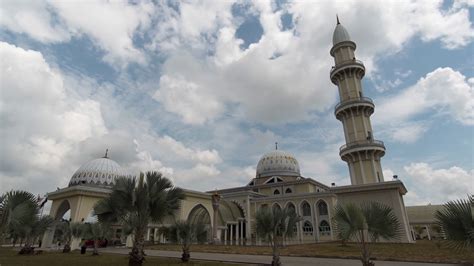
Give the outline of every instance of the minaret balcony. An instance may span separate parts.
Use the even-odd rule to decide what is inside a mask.
[[[339,81],[341,75],[345,73],[349,75],[353,75],[355,74],[360,80],[365,74],[365,67],[362,61],[358,60],[354,58],[355,59],[340,62],[331,68],[330,75],[331,81],[336,85],[338,85],[338,79]]]
[[[351,142],[344,145],[340,147],[340,156],[342,157],[350,153],[357,152],[369,151],[370,150],[377,151],[381,152],[382,157],[385,153],[385,147],[383,141],[370,139],[366,139],[368,140],[363,140]]]
[[[343,101],[339,103],[335,106],[335,111],[334,111],[336,118],[340,120],[343,114],[349,110],[353,109],[358,110],[366,109],[365,110],[371,115],[374,111],[375,106],[371,98],[365,97],[360,97],[358,98],[351,98]]]

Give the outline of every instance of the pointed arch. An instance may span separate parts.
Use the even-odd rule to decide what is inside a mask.
[[[302,216],[311,216],[311,207],[309,203],[305,200],[303,201],[302,201],[300,206],[301,210]]]
[[[329,214],[328,209],[328,204],[322,199],[320,199],[316,204],[316,209],[317,211],[319,216],[327,216]]]
[[[293,211],[295,214],[296,212],[296,205],[292,202],[287,202],[285,206],[285,208],[286,208]]]

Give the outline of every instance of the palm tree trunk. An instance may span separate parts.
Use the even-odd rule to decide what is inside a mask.
[[[143,249],[144,245],[144,235],[142,230],[137,230],[135,234],[134,244],[132,250],[130,254],[129,262],[129,266],[141,266],[144,260],[144,253]]]
[[[280,252],[279,247],[280,237],[276,236],[275,236],[272,242],[272,266],[279,266],[281,265],[280,256]]]
[[[69,253],[71,250],[71,245],[70,247],[71,243],[71,241],[69,238],[65,243],[63,250],[63,253]]]
[[[363,230],[360,232],[361,236],[361,242],[362,252],[362,256],[361,261],[362,259],[363,266],[372,266],[375,264],[371,261],[370,260],[370,253],[369,249],[368,244],[365,237],[365,231]]]
[[[99,255],[98,249],[98,245],[99,241],[98,239],[94,239],[94,248],[92,256],[93,255]]]
[[[190,259],[190,245],[186,244],[184,244],[182,248],[183,254],[182,252],[182,256],[181,258],[182,262],[188,262]]]

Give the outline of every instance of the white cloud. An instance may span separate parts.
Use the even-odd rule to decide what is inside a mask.
[[[160,89],[154,93],[153,98],[163,104],[166,110],[180,115],[185,123],[192,124],[202,124],[208,120],[214,119],[223,109],[222,104],[210,93],[205,92],[206,88],[202,88],[202,85],[188,81],[181,77],[174,77],[167,75],[163,75],[160,79]]]
[[[205,3],[182,3],[177,11],[168,7],[160,8],[165,14],[157,28],[157,34],[153,44],[154,49],[162,48],[166,51],[181,49],[191,50],[190,54],[182,56],[172,51],[165,65],[160,88],[154,98],[165,105],[167,111],[180,115],[185,123],[202,124],[220,117],[230,108],[243,119],[270,124],[300,121],[308,119],[310,113],[327,110],[335,100],[336,92],[327,77],[331,59],[328,55],[333,25],[327,23],[334,20],[333,14],[339,14],[359,48],[356,54],[366,63],[368,75],[377,70],[375,63],[380,56],[388,56],[400,50],[411,38],[420,37],[426,41],[439,40],[449,49],[463,47],[472,41],[472,32],[467,9],[463,6],[451,8],[448,13],[442,10],[441,1],[400,3],[396,1],[382,2],[365,1],[316,3],[298,1],[285,4],[280,11],[267,2],[253,2],[251,7],[258,16],[264,31],[259,41],[252,44],[245,50],[240,47],[242,40],[236,38],[234,33],[240,25],[240,20],[230,16],[230,4],[207,8]],[[293,15],[294,29],[283,30],[281,15],[287,12]],[[180,86],[166,86],[171,76],[176,80],[183,79]],[[399,78],[384,84],[390,87],[397,87],[403,82]],[[437,23],[447,20],[450,27]],[[199,105],[205,97],[208,104]],[[200,11],[199,16],[192,15]],[[382,12],[388,9],[392,12]]]
[[[82,34],[89,36],[98,47],[105,51],[104,60],[109,63],[120,67],[124,67],[130,62],[145,63],[145,57],[141,51],[134,46],[133,42],[133,38],[136,31],[147,27],[150,22],[150,16],[154,9],[153,4],[146,4],[141,2],[133,4],[129,4],[124,1],[90,1],[86,4],[78,2],[58,1],[54,1],[50,2],[57,14],[61,17],[69,31],[78,36]]]
[[[427,115],[428,119],[437,116],[447,116],[464,125],[474,125],[474,90],[472,85],[466,77],[459,72],[448,67],[446,68],[438,68],[418,80],[416,84],[405,89],[396,95],[391,95],[378,101],[374,122],[383,125],[384,133],[397,141],[409,143],[416,141],[420,137],[428,130],[429,126],[426,121],[417,119],[419,115]]]
[[[72,37],[79,38],[83,35],[89,37],[96,46],[105,52],[103,60],[108,63],[119,68],[127,66],[129,62],[145,63],[146,59],[143,53],[133,43],[134,36],[138,31],[148,28],[154,8],[152,4],[143,2],[130,4],[125,1],[106,1],[102,0],[90,1],[86,4],[73,1],[21,1],[5,1],[0,7],[0,25],[14,32],[23,33],[40,42],[49,43],[70,41]]]
[[[404,169],[408,175],[406,179],[412,186],[408,187],[409,191],[412,187],[416,188],[415,195],[412,195],[417,202],[407,202],[407,204],[412,204],[443,203],[447,201],[461,198],[465,198],[469,194],[474,194],[474,169],[468,170],[455,166],[444,169],[435,169],[430,165],[426,163],[412,163],[409,165],[404,167]]]
[[[0,175],[6,183],[1,185],[4,189],[16,187],[18,185],[9,178],[16,176],[22,176],[26,182],[53,184],[52,180],[48,180],[44,173],[53,173],[62,166],[63,159],[76,143],[94,136],[100,136],[108,132],[102,117],[99,103],[92,100],[83,100],[70,96],[64,86],[61,74],[56,70],[51,68],[39,52],[23,49],[0,41],[0,57],[2,61],[0,68],[1,77],[0,118],[2,125],[0,131],[2,151],[0,155]]]
[[[59,25],[55,22],[46,2],[40,1],[35,1],[19,0],[17,1],[3,1],[0,7],[0,26],[8,29],[14,32],[28,35],[32,38],[45,43],[68,41],[70,38],[70,33],[66,28],[61,25]]]

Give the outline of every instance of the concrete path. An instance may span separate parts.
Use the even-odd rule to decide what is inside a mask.
[[[191,259],[228,262],[256,264],[270,264],[272,257],[267,255],[251,255],[233,254],[213,253],[191,252]],[[282,256],[281,259],[284,266],[314,266],[318,265],[325,266],[361,266],[361,262],[357,260],[347,259],[318,258],[310,257],[294,257]],[[381,261],[377,261],[375,266],[449,266],[457,264],[443,264],[423,263],[403,262]],[[149,256],[154,256],[176,258],[181,258],[181,252],[175,251],[149,250],[145,250],[145,253]],[[121,248],[107,248],[105,249],[101,249],[101,252],[105,252],[121,254],[128,254],[131,249]]]

